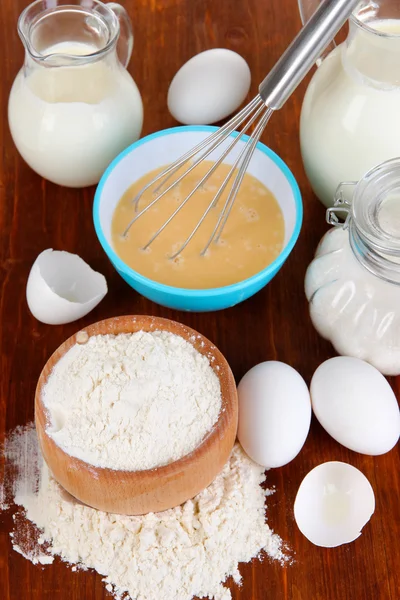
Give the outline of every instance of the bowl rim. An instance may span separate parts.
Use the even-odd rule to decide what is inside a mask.
[[[296,213],[296,219],[294,229],[289,240],[276,259],[266,267],[254,275],[236,283],[215,288],[181,288],[157,282],[139,273],[127,265],[117,254],[107,240],[103,232],[100,221],[100,207],[103,190],[108,179],[115,167],[133,151],[142,145],[156,138],[181,132],[198,131],[202,132],[206,131],[212,133],[220,127],[204,125],[194,125],[192,126],[179,126],[161,130],[148,135],[133,143],[124,150],[112,161],[103,174],[96,189],[93,206],[93,218],[95,231],[102,247],[116,269],[143,285],[161,293],[192,298],[204,298],[216,297],[227,294],[240,292],[245,288],[254,284],[258,284],[284,264],[294,247],[300,234],[303,220],[303,206],[301,192],[295,177],[284,161],[272,150],[261,142],[257,143],[256,148],[271,159],[283,173],[291,188],[294,198]],[[230,133],[230,137],[236,137],[240,134],[236,131]],[[242,139],[246,142],[250,137],[243,134]]]

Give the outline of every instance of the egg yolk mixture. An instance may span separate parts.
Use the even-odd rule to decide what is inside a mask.
[[[247,172],[244,177],[229,217],[219,240],[211,244],[205,255],[200,255],[212,233],[231,187],[232,178],[216,206],[212,208],[197,232],[186,248],[174,259],[170,258],[185,241],[211,202],[232,167],[226,164],[220,165],[206,182],[195,193],[164,230],[147,249],[142,249],[157,230],[171,215],[193,189],[214,163],[205,160],[133,224],[127,235],[123,238],[123,232],[136,213],[133,200],[143,187],[166,167],[160,168],[148,173],[133,184],[123,195],[114,212],[112,224],[112,242],[115,251],[124,262],[137,272],[154,281],[175,287],[197,289],[216,288],[239,282],[252,276],[268,266],[282,251],[284,240],[284,218],[276,198],[261,182]],[[154,190],[157,184],[144,193],[139,203],[139,212],[155,198]],[[165,184],[164,190],[173,182],[173,178]]]

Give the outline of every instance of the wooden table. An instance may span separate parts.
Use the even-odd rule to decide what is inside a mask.
[[[298,369],[308,382],[317,366],[333,354],[332,347],[318,336],[311,324],[303,288],[305,270],[326,227],[323,207],[313,196],[303,171],[299,149],[298,132],[299,113],[305,86],[301,87],[282,111],[274,116],[262,140],[283,157],[297,178],[303,194],[305,214],[303,230],[293,253],[277,277],[261,292],[238,307],[214,314],[188,314],[162,308],[144,299],[127,286],[110,265],[95,236],[91,214],[94,189],[74,190],[63,189],[40,179],[21,159],[12,143],[7,124],[7,100],[11,84],[23,60],[23,51],[16,29],[17,17],[26,4],[25,0],[2,0],[0,7],[2,72],[0,137],[1,143],[0,166],[0,443],[6,431],[32,420],[34,390],[38,376],[46,360],[59,344],[82,326],[106,317],[127,314],[153,314],[175,319],[195,328],[215,342],[227,358],[238,381],[250,367],[264,360],[281,360]],[[289,466],[268,472],[268,484],[276,487],[276,494],[268,500],[268,520],[271,526],[288,544],[294,553],[295,563],[286,568],[267,560],[243,566],[244,584],[242,589],[232,585],[233,598],[244,600],[398,600],[400,596],[400,454],[398,448],[383,457],[372,458],[351,452],[340,446],[313,420],[310,435],[300,455]],[[134,22],[136,41],[130,69],[143,95],[145,110],[144,134],[175,125],[165,106],[168,85],[177,69],[196,52],[215,47],[226,47],[241,53],[250,64],[253,80],[251,94],[255,94],[259,82],[300,28],[296,0],[127,0],[125,4]],[[376,511],[360,538],[352,544],[329,550],[314,547],[299,532],[293,518],[293,502],[300,482],[310,469],[327,460],[345,461],[363,470],[376,492]],[[46,326],[36,321],[29,312],[25,298],[25,286],[31,265],[39,252],[48,247],[76,252],[108,278],[109,292],[104,301],[82,321],[64,326]],[[12,550],[9,535],[12,516],[0,515],[0,600],[97,600],[108,597],[99,575],[92,572],[75,574],[59,561],[44,569],[34,566]]]

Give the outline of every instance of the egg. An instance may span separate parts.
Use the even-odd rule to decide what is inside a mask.
[[[369,455],[381,455],[391,450],[396,444],[400,435],[400,413],[397,399],[385,377],[373,366],[357,358],[339,356],[328,360],[319,366],[313,376],[310,388],[313,411],[320,424],[337,442],[354,451]]]
[[[249,91],[251,80],[251,75],[249,67],[245,60],[237,53],[227,49],[218,48],[199,53],[183,65],[175,75],[170,85],[167,99],[169,111],[176,120],[184,124],[192,125],[197,124],[211,124],[223,119],[235,111],[245,99]]]
[[[294,506],[294,514],[297,525],[304,536],[315,545],[328,548],[335,547],[354,541],[361,535],[361,530],[370,519],[375,509],[375,498],[373,490],[368,480],[361,471],[346,463],[333,461],[324,463],[316,467],[306,475],[301,484],[297,493]]]
[[[29,274],[26,291],[26,296],[29,309],[35,318],[44,323],[53,325],[69,323],[86,315],[103,299],[107,292],[107,284],[104,276],[94,270],[77,255],[62,251],[55,251],[51,249],[45,249],[36,259]]]
[[[247,372],[240,382],[238,388],[239,410],[238,438],[245,451],[254,461],[267,468],[274,468],[283,466],[295,458],[303,446],[309,432],[311,417],[311,406],[309,392],[306,384],[298,372],[287,364],[275,361],[268,361],[257,365]]]

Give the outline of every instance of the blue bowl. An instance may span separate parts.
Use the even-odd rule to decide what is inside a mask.
[[[145,297],[161,305],[179,310],[205,312],[223,309],[234,306],[252,296],[265,286],[278,272],[290,254],[298,238],[301,228],[303,211],[300,191],[294,176],[284,162],[271,150],[262,143],[258,143],[249,167],[248,171],[268,187],[274,194],[282,210],[285,223],[285,239],[283,249],[278,257],[267,267],[255,275],[238,283],[218,288],[206,289],[189,289],[177,288],[156,282],[140,274],[125,264],[113,249],[111,235],[111,225],[113,214],[117,204],[124,193],[135,181],[150,171],[174,161],[218,128],[209,126],[184,126],[160,131],[143,138],[133,144],[120,154],[110,165],[101,179],[96,191],[93,209],[93,216],[96,233],[103,248],[116,270],[129,285]],[[248,138],[244,135],[229,155],[225,162],[233,164]],[[220,150],[209,156],[210,160],[217,159]],[[231,137],[238,136],[235,131]]]

